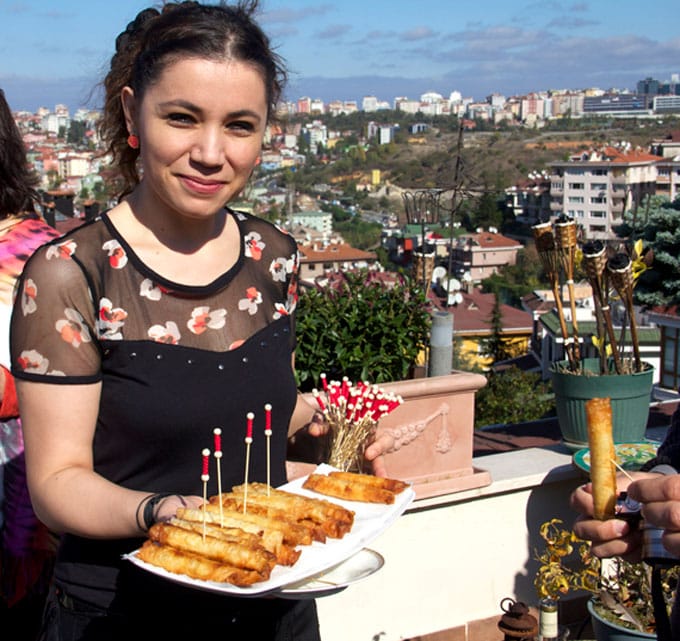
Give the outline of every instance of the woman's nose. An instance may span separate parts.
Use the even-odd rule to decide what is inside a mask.
[[[191,159],[205,166],[221,166],[225,161],[225,155],[224,142],[220,132],[215,132],[214,130],[205,128],[199,132],[191,151]]]

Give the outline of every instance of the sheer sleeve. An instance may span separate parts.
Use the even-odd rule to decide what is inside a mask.
[[[96,312],[88,279],[81,265],[74,257],[67,239],[41,247],[28,261],[21,276],[13,309],[10,333],[12,372],[17,379],[56,383],[88,383],[100,380],[101,361],[100,348],[96,338]]]

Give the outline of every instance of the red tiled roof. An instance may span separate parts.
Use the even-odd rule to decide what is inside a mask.
[[[463,301],[457,305],[447,308],[453,315],[454,333],[459,334],[466,334],[470,335],[487,334],[491,332],[491,318],[495,300],[494,294],[482,293],[478,288],[469,293],[461,291]],[[532,330],[532,314],[505,304],[501,304],[501,310],[503,333],[515,333],[519,332],[530,334]]]
[[[606,147],[603,151],[604,159],[614,163],[629,163],[653,161],[658,161],[659,157],[640,150],[633,150],[626,152],[624,152],[614,147]]]
[[[496,233],[485,231],[481,232],[462,235],[460,239],[464,240],[469,239],[477,243],[482,249],[491,249],[503,247],[519,247],[523,246],[520,242]]]
[[[374,253],[357,249],[345,243],[341,243],[337,244],[333,243],[326,246],[318,245],[298,245],[302,261],[307,262],[351,261],[358,261],[362,260],[371,261],[375,261],[378,256]]]

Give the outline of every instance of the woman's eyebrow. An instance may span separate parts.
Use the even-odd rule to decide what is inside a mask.
[[[202,116],[203,111],[200,107],[189,101],[184,99],[178,99],[159,103],[159,107],[165,109],[176,107],[180,107]],[[241,118],[245,117],[254,119],[259,122],[263,119],[258,112],[248,109],[241,109],[228,114],[229,118]]]

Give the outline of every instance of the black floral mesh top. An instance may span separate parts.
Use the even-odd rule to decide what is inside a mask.
[[[291,359],[294,346],[294,314],[297,298],[298,253],[294,238],[268,222],[242,212],[229,212],[238,224],[242,246],[236,264],[210,284],[197,287],[170,282],[144,265],[105,215],[40,248],[28,262],[22,276],[12,318],[11,335],[12,372],[18,379],[59,384],[103,383],[93,447],[95,471],[111,481],[136,490],[202,495],[202,449],[215,450],[214,428],[221,428],[221,481],[224,492],[244,480],[246,415],[254,413],[249,480],[267,481],[267,447],[271,461],[270,478],[273,485],[284,483],[287,431],[297,394]],[[76,586],[76,593],[90,601],[100,601],[87,591],[108,581],[112,591],[120,555],[137,547],[140,541],[104,542],[63,537],[56,577]],[[217,494],[217,459],[211,456],[208,494]],[[265,439],[265,404],[271,404],[271,439]]]

